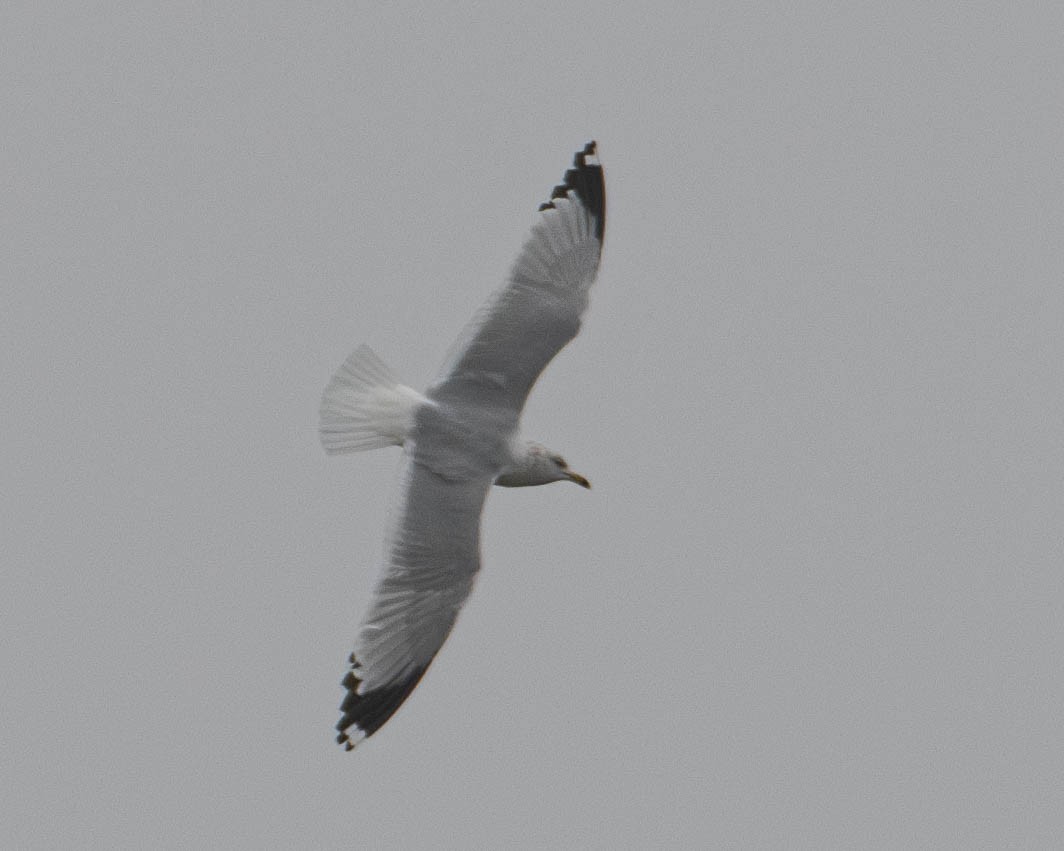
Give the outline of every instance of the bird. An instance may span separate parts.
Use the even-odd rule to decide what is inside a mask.
[[[600,264],[605,228],[605,180],[595,141],[590,141],[574,155],[572,166],[537,211],[534,222],[504,284],[491,295],[455,342],[435,382],[422,393],[400,382],[393,371],[364,343],[354,350],[328,382],[320,404],[319,437],[326,452],[332,455],[399,445],[404,453],[399,500],[386,537],[384,562],[369,607],[361,622],[344,679],[336,741],[349,751],[382,727],[411,694],[448,636],[480,570],[480,521],[491,485],[518,487],[568,481],[589,489],[588,479],[572,470],[560,454],[521,436],[520,418],[528,394],[546,365],[578,332]]]

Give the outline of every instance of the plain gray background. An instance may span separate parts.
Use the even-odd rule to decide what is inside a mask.
[[[1057,3],[538,3],[480,4],[259,3],[5,3],[0,11],[2,468],[0,844],[8,848],[865,848],[1058,846],[1064,837],[1063,511],[1064,14]],[[559,450],[595,484],[493,492],[485,517],[484,572],[454,634],[412,699],[379,734],[348,755],[332,743],[346,655],[376,575],[399,452],[327,459],[316,441],[317,404],[326,379],[355,345],[366,341],[412,385],[424,386],[465,321],[506,273],[539,204],[587,138],[599,139],[610,207],[604,262],[583,333],[549,368],[526,409],[526,432]]]

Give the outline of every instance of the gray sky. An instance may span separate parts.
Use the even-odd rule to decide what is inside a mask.
[[[0,462],[4,563],[0,585],[0,844],[13,848],[245,848],[1050,847],[1064,835],[1063,701],[1064,241],[1061,6],[1048,3],[884,3],[482,4],[258,3],[213,4],[5,3],[0,14],[0,104],[3,120],[0,268]],[[377,573],[398,451],[330,460],[316,443],[317,403],[328,376],[358,342],[367,342],[411,384],[424,386],[462,325],[505,274],[538,205],[586,139],[598,139],[610,197],[604,263],[583,333],[548,369],[526,409],[525,432],[559,450],[596,486],[497,490],[488,501],[481,580],[450,641],[404,709],[352,755],[332,743],[345,658]]]

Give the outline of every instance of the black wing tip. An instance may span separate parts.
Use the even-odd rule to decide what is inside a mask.
[[[413,690],[427,670],[427,666],[414,667],[391,684],[361,694],[358,690],[363,681],[355,672],[362,667],[352,653],[350,659],[351,668],[341,682],[347,692],[340,706],[342,715],[336,726],[338,732],[337,743],[343,745],[346,751],[352,751],[358,742],[372,735],[389,720]],[[349,728],[355,728],[353,733]]]
[[[560,198],[565,198],[570,191],[576,194],[595,220],[595,235],[601,244],[604,237],[605,217],[605,194],[604,173],[601,165],[597,160],[597,143],[593,140],[586,143],[583,149],[574,155],[573,167],[566,171],[562,182],[554,187],[549,200],[540,205],[538,212],[555,208],[554,201]]]

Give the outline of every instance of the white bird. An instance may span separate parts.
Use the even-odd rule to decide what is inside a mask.
[[[605,226],[605,185],[594,141],[575,154],[574,163],[540,211],[506,282],[481,308],[454,347],[437,381],[423,394],[401,383],[366,345],[354,350],[324,390],[320,411],[320,438],[327,453],[336,454],[392,445],[404,446],[405,464],[400,505],[387,540],[385,565],[349,660],[337,740],[349,750],[381,727],[412,692],[449,634],[480,567],[478,527],[490,485],[527,486],[567,480],[589,489],[589,481],[569,468],[563,457],[539,444],[518,438],[520,415],[529,391],[548,362],[578,331],[599,265]]]

